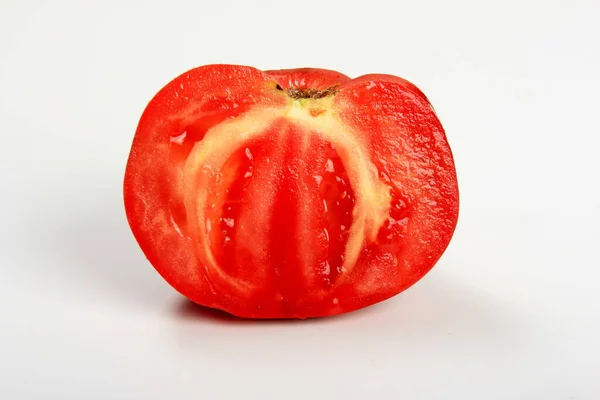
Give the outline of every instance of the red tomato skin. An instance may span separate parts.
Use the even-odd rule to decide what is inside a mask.
[[[128,222],[141,249],[160,275],[175,289],[193,302],[241,317],[258,319],[323,317],[349,312],[386,300],[413,285],[434,266],[448,246],[457,223],[459,199],[454,160],[443,129],[428,99],[415,85],[401,78],[373,73],[352,80],[339,72],[309,68],[263,72],[251,67],[228,65],[209,65],[189,70],[164,86],[145,108],[137,127],[125,173],[124,200]]]

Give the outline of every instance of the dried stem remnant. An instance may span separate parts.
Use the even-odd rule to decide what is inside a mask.
[[[320,99],[337,93],[336,86],[333,86],[323,90],[311,88],[287,88],[286,92],[288,96],[294,99]],[[283,90],[278,84],[278,89]]]

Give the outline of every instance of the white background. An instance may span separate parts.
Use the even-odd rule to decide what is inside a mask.
[[[344,1],[149,1],[0,1],[0,399],[176,399],[446,399],[509,400],[600,399],[600,295],[599,291],[600,195],[599,183],[600,1]],[[442,120],[455,156],[462,198],[460,221],[452,244],[432,272],[405,293],[374,307],[338,318],[301,322],[247,322],[229,319],[188,304],[165,283],[143,257],[127,226],[122,205],[122,177],[134,130],[147,101],[168,81],[191,67],[210,63],[237,63],[268,69],[308,66],[335,69],[352,76],[376,72],[399,75],[413,81],[428,95]]]

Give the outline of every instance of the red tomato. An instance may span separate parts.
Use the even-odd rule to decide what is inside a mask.
[[[124,184],[125,206],[129,224],[145,255],[167,282],[192,301],[239,316],[253,318],[302,318],[333,315],[359,309],[394,296],[415,283],[433,267],[448,245],[457,223],[459,198],[453,158],[442,127],[429,101],[417,87],[402,78],[386,75],[366,75],[353,80],[338,72],[309,68],[263,72],[251,67],[228,65],[209,65],[190,70],[167,84],[150,102],[139,121],[127,166]]]

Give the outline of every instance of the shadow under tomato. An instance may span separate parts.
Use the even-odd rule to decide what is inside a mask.
[[[174,313],[177,319],[181,319],[187,321],[201,321],[222,324],[232,324],[236,325],[251,324],[265,324],[283,322],[289,321],[292,322],[295,320],[273,319],[251,319],[239,317],[218,309],[207,307],[193,302],[182,297],[176,304]]]
[[[180,298],[177,302],[173,310],[173,315],[176,320],[180,320],[188,322],[227,324],[238,325],[265,325],[276,324],[274,325],[326,323],[329,321],[339,320],[347,318],[355,318],[361,315],[371,313],[380,308],[384,308],[390,304],[388,302],[384,302],[356,311],[330,317],[321,317],[302,319],[287,319],[283,318],[267,319],[254,319],[238,317],[224,311],[204,306],[193,302],[185,298]]]
[[[189,350],[194,348],[204,352],[209,346],[212,353],[211,341],[221,344],[241,339],[238,327],[251,336],[266,333],[273,335],[305,336],[314,341],[323,340],[331,344],[332,348],[338,347],[352,349],[352,343],[386,343],[391,346],[407,346],[411,343],[417,346],[435,345],[441,341],[453,343],[460,347],[487,347],[499,348],[521,346],[532,331],[528,319],[517,310],[485,292],[432,271],[428,276],[404,292],[390,299],[363,309],[332,317],[297,320],[254,320],[239,318],[224,312],[201,306],[185,299],[178,299],[171,311],[171,320],[175,342]],[[199,335],[205,338],[201,343],[197,339]]]

